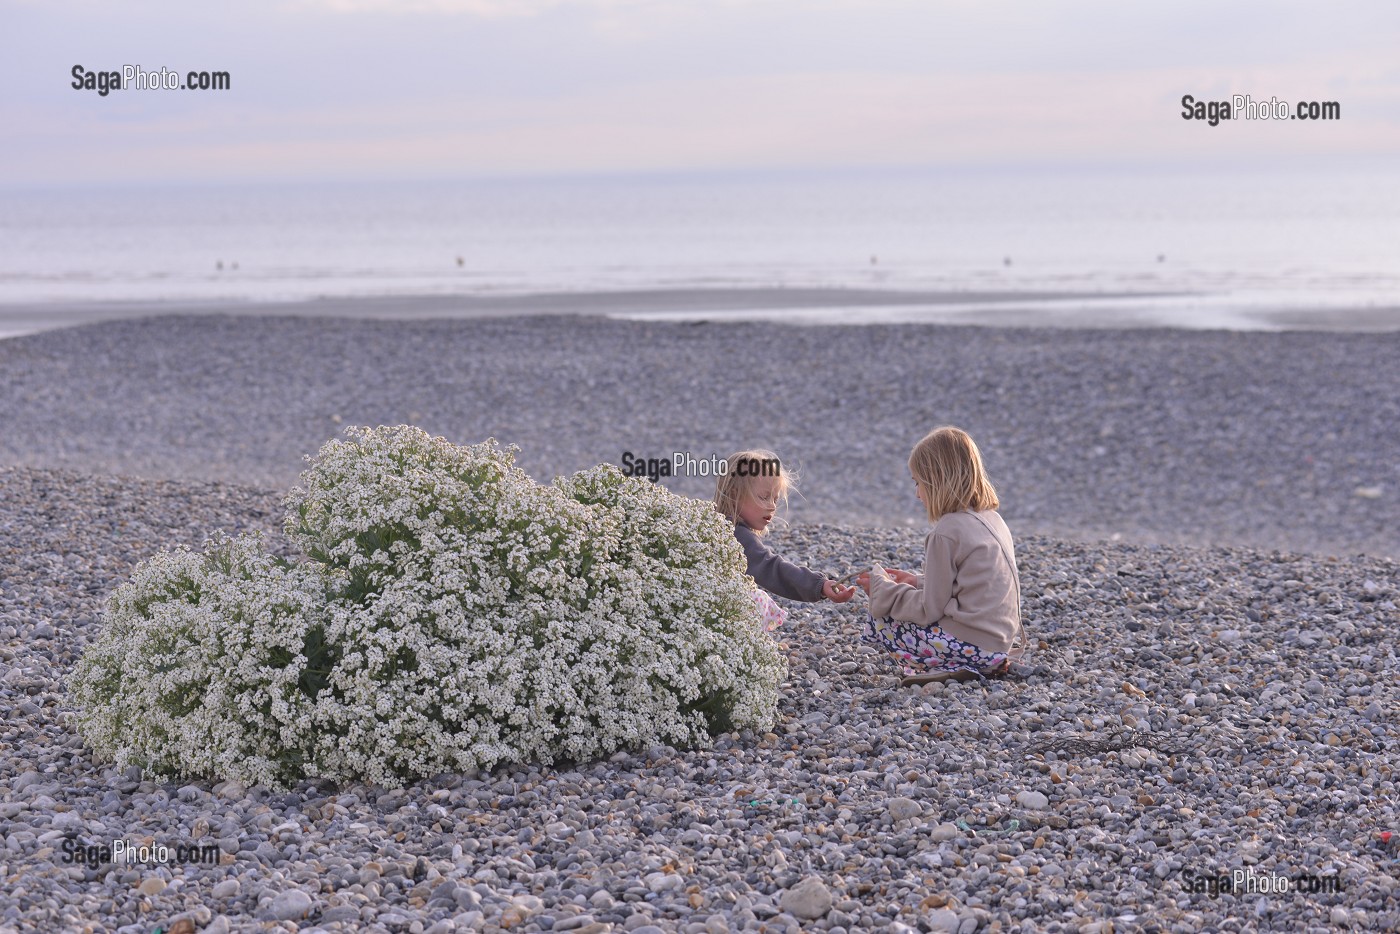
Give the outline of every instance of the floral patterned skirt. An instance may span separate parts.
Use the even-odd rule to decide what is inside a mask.
[[[772,631],[783,625],[786,619],[786,613],[767,592],[759,588],[755,588],[752,593],[755,602],[759,610],[764,630]]]
[[[905,662],[905,675],[920,674],[931,671],[969,670],[983,675],[992,673],[1009,663],[1008,653],[989,653],[973,644],[956,639],[936,627],[927,628],[888,617],[876,618],[872,616],[862,626],[862,640],[892,653]]]

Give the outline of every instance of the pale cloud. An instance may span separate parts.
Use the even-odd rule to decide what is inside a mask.
[[[1243,5],[1188,2],[1168,8],[1089,1],[1052,6],[903,0],[332,0],[249,3],[236,16],[169,0],[123,6],[82,5],[89,29],[72,31],[73,2],[40,5],[0,2],[10,30],[0,37],[0,59],[9,71],[0,119],[12,132],[0,154],[0,177],[7,182],[520,174],[806,167],[1252,163],[1303,156],[1400,157],[1400,74],[1393,55],[1400,37],[1400,6],[1353,5],[1297,20],[1301,7],[1285,2],[1264,18]],[[67,87],[72,63],[116,68],[129,61],[179,68],[228,68],[234,89],[220,96],[127,92],[103,98]],[[1212,128],[1180,119],[1180,98],[1225,99],[1232,95],[1340,101],[1343,118],[1331,124],[1245,123]]]
[[[381,13],[414,15],[427,14],[466,15],[494,19],[534,17],[561,8],[574,8],[609,11],[654,5],[658,0],[299,0],[290,6],[303,10],[322,10],[338,14]]]
[[[482,96],[449,101],[361,104],[298,114],[246,111],[234,133],[209,113],[108,128],[107,152],[171,176],[219,173],[365,176],[598,172],[801,167],[1143,163],[1181,165],[1226,161],[1242,163],[1333,152],[1379,157],[1400,151],[1400,95],[1393,84],[1367,82],[1384,66],[1354,70],[1339,123],[1243,122],[1213,127],[1181,119],[1180,98],[1227,99],[1234,93],[1291,100],[1316,98],[1341,61],[1304,70],[1258,69],[1226,82],[1210,69],[1157,69],[1106,82],[1098,72],[1069,73],[1030,83],[1018,73],[900,76],[834,72],[676,80],[636,86],[594,88],[542,98]],[[87,154],[64,146],[48,165],[66,172],[82,170]]]

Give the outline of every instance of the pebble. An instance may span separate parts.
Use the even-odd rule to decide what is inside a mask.
[[[295,889],[278,893],[262,910],[263,917],[268,920],[281,921],[301,920],[310,912],[314,905],[312,898],[304,892]]]
[[[937,825],[929,832],[930,839],[934,842],[943,842],[951,840],[955,838],[959,835],[959,830],[955,824],[945,822]]]
[[[890,800],[887,807],[890,819],[897,822],[916,819],[922,815],[923,807],[919,802],[907,797],[898,797]]]
[[[946,934],[957,934],[962,925],[962,921],[955,912],[946,908],[940,908],[930,912],[925,916],[924,921],[928,930],[934,932],[946,932]]]
[[[819,386],[788,360],[823,360],[812,329],[688,328],[586,321],[366,322],[176,317],[0,340],[0,620],[0,862],[8,866],[0,929],[141,931],[191,917],[201,933],[251,929],[287,910],[281,927],[439,932],[488,929],[601,931],[918,930],[1136,929],[1149,918],[1164,930],[1311,929],[1326,924],[1397,929],[1393,863],[1371,829],[1399,829],[1395,588],[1400,496],[1361,502],[1349,491],[1400,461],[1385,404],[1396,337],[1084,332],[1047,336],[1059,358],[1019,333],[882,328],[841,330],[841,354],[877,353],[887,370],[828,366]],[[764,372],[824,415],[878,400],[865,442],[815,440],[804,495],[769,541],[786,558],[839,573],[869,560],[911,568],[922,558],[924,529],[881,511],[910,498],[899,473],[869,477],[907,455],[907,407],[927,404],[921,364],[952,333],[968,343],[969,384],[1003,387],[1018,404],[972,392],[950,418],[998,427],[985,447],[1016,540],[1035,674],[924,692],[898,690],[896,665],[856,639],[862,604],[793,604],[779,637],[792,664],[771,735],[724,734],[709,750],[634,749],[616,761],[503,768],[494,773],[439,776],[398,792],[306,781],[284,793],[95,762],[76,733],[62,682],[100,626],[103,601],[139,561],[164,545],[199,547],[208,530],[263,531],[276,551],[287,472],[329,437],[322,408],[333,403],[349,422],[403,421],[411,404],[434,431],[523,442],[522,466],[541,476],[618,456],[598,443],[623,412],[634,450],[664,450],[677,423],[703,437],[762,436],[763,414],[745,380],[716,380],[709,406],[669,413],[700,365],[730,373],[775,334],[786,352]],[[1347,887],[1337,896],[1240,902],[1183,894],[1181,872],[1239,869],[1341,874]],[[95,873],[55,859],[65,835],[216,845],[219,866],[136,866]],[[1072,445],[1081,404],[1100,418],[1087,437],[1135,407],[1133,439],[1122,424],[1085,484]],[[1087,399],[1065,359],[1095,360],[1120,389]],[[1249,401],[1288,398],[1295,383],[1318,395],[1318,412]],[[635,354],[621,367],[594,365],[622,334]],[[597,428],[568,422],[581,398],[598,399]],[[351,362],[370,354],[386,376],[367,385]],[[1036,390],[1077,401],[1057,423]],[[421,364],[440,347],[453,392]],[[539,392],[511,395],[526,360]],[[646,384],[657,407],[637,416],[635,386]],[[1331,433],[1337,442],[1299,446],[1288,439]],[[1122,541],[1073,531],[1124,527]],[[470,353],[488,344],[539,356]],[[64,355],[89,364],[52,377]],[[1208,545],[1170,544],[1200,531]],[[1372,365],[1325,367],[1328,356]]]
[[[815,876],[809,876],[804,878],[791,888],[783,892],[780,902],[782,910],[802,920],[813,920],[825,916],[831,909],[833,902],[832,895],[823,881]]]
[[[42,783],[42,777],[35,771],[31,769],[24,772],[11,781],[11,790],[16,793],[23,791],[34,785]]]
[[[644,877],[643,882],[652,893],[660,893],[684,887],[684,880],[677,875],[655,872]]]
[[[241,886],[240,880],[236,879],[227,879],[214,885],[211,891],[211,897],[218,899],[227,899],[236,897],[239,894]]]

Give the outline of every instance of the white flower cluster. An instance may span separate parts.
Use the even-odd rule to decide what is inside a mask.
[[[312,738],[305,733],[312,701],[308,687],[314,677],[305,654],[319,645],[334,584],[321,567],[312,563],[292,565],[264,553],[257,536],[227,537],[215,534],[202,555],[183,549],[160,553],[137,568],[132,579],[119,587],[108,602],[104,631],[86,650],[70,683],[84,737],[98,754],[124,764],[137,763],[158,775],[218,775],[273,785],[299,772],[310,755]]]
[[[264,554],[256,537],[216,538],[205,554],[163,553],[140,567],[109,603],[105,630],[81,661],[72,683],[84,735],[98,754],[164,775],[211,775],[280,787],[307,775],[393,786],[427,775],[520,762],[582,761],[649,744],[702,745],[717,731],[771,728],[786,662],[760,626],[741,550],[729,525],[708,502],[690,500],[604,465],[542,487],[513,465],[513,452],[490,441],[465,448],[407,426],[347,429],[347,438],[326,444],[286,500],[285,531],[308,559],[292,566]]]

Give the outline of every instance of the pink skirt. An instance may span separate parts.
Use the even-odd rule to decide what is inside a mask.
[[[752,591],[754,601],[759,610],[764,629],[771,632],[782,626],[786,619],[786,613],[767,592],[758,587]]]

